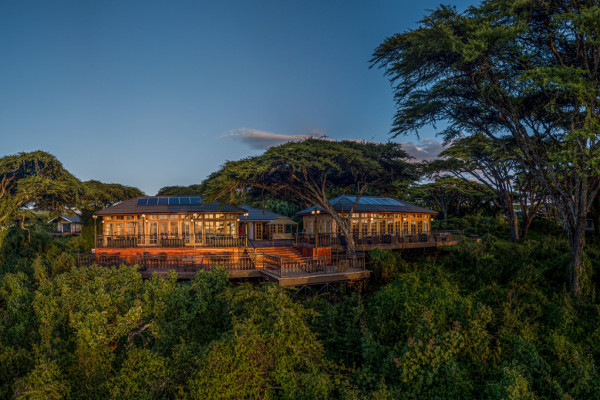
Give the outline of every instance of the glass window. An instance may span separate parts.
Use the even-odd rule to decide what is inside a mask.
[[[205,224],[205,230],[206,234],[214,234],[215,232],[215,222],[213,221],[206,221]]]
[[[116,219],[118,220],[122,220],[125,218],[122,216],[116,216]]]
[[[168,219],[168,215],[161,215],[160,214],[159,219]]]
[[[168,223],[164,222],[161,222],[160,225],[160,233],[163,234],[168,234]]]
[[[110,216],[103,217],[106,219],[104,220],[111,221],[113,220],[113,217],[111,216]]]
[[[114,234],[113,229],[113,224],[111,223],[106,223],[104,228],[105,232],[105,235],[112,235]]]
[[[116,234],[119,235],[124,235],[124,224],[122,223],[117,223],[116,226]]]
[[[178,222],[172,221],[174,222],[170,222],[170,234],[178,235]]]
[[[171,219],[178,219],[179,217],[180,216],[176,214],[172,214],[168,217]]]
[[[128,222],[126,225],[127,231],[127,235],[134,235],[135,233],[135,224],[131,222]]]

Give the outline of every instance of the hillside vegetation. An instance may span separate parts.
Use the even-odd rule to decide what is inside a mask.
[[[509,241],[509,227],[492,218],[470,217],[452,222],[490,231],[481,243],[473,242],[435,254],[410,255],[376,250],[368,255],[374,273],[366,292],[350,290],[332,297],[300,298],[274,284],[231,284],[224,271],[202,272],[191,282],[177,282],[175,275],[143,281],[134,268],[76,268],[74,260],[79,240],[56,239],[33,229],[30,242],[27,233],[15,227],[3,242],[0,284],[0,398],[37,399],[125,399],[288,398],[473,399],[596,398],[600,384],[597,366],[600,355],[600,309],[596,296],[599,246],[590,238],[585,259],[585,293],[577,298],[567,288],[569,248],[560,231],[543,221],[535,223],[529,240],[519,243]]]

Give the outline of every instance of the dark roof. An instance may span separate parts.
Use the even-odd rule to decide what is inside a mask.
[[[62,215],[62,216],[54,218],[47,222],[50,223],[55,221],[58,219],[64,219],[71,223],[81,223],[81,219],[80,216],[76,215],[71,216],[67,215]]]
[[[95,213],[95,215],[134,214],[140,214],[147,213],[151,214],[162,213],[196,213],[209,212],[232,213],[245,213],[244,209],[231,205],[218,202],[214,202],[206,204],[202,204],[202,198],[197,196],[153,196],[151,197],[140,197],[127,200],[102,210]],[[176,198],[178,204],[174,203]],[[186,199],[184,202],[180,199]],[[147,204],[149,203],[157,203],[155,204]]]
[[[240,206],[244,211],[245,209],[249,216],[240,215],[240,220],[244,222],[248,221],[265,222],[271,221],[279,217],[286,217],[284,216],[266,209],[257,208],[244,204]]]
[[[380,197],[362,196],[359,200],[354,212],[378,212],[405,213],[438,214],[436,211],[426,208],[411,204],[407,202],[392,198],[386,197]],[[330,203],[336,212],[342,212],[351,210],[357,196],[343,195],[330,200]],[[313,205],[313,206],[297,212],[296,215],[304,215],[309,214],[315,210],[323,212],[321,208]]]

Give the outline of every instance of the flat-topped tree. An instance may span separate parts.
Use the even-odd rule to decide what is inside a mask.
[[[16,221],[20,221],[22,225],[28,213],[32,210],[52,211],[57,215],[68,211],[77,205],[83,192],[80,181],[65,169],[61,163],[52,155],[42,151],[26,152],[0,158],[0,231]]]
[[[182,195],[199,196],[203,196],[202,190],[202,186],[199,184],[194,184],[187,186],[167,186],[163,187],[157,192],[156,196],[175,196]]]
[[[522,228],[523,238],[526,237],[530,225],[541,205],[544,198],[544,194],[538,181],[521,162],[519,157],[515,156],[518,151],[511,137],[494,140],[479,132],[469,136],[452,141],[449,147],[440,153],[440,159],[430,163],[430,168],[438,169],[438,173],[451,174],[462,179],[475,189],[484,187],[487,193],[494,193],[491,198],[494,203],[503,213],[509,223],[513,240],[519,240],[519,224],[514,204],[519,202],[522,213]]]
[[[84,191],[84,195],[82,199],[82,209],[92,212],[109,207],[114,204],[136,197],[144,196],[144,194],[139,188],[113,183],[105,183],[95,180],[90,180],[82,183]]]
[[[401,149],[400,144],[390,143],[384,144],[365,142],[308,139],[300,142],[292,142],[270,148],[262,155],[225,163],[221,170],[211,175],[203,184],[208,201],[219,200],[233,202],[240,196],[243,197],[249,188],[258,188],[283,197],[291,195],[309,205],[315,204],[332,217],[346,238],[348,252],[355,252],[355,247],[350,224],[350,220],[359,199],[367,190],[390,184],[396,180],[413,178],[413,167],[405,161],[410,157]],[[337,213],[329,202],[331,192],[355,194],[356,199],[351,210],[343,216]]]
[[[393,83],[397,105],[393,131],[394,135],[410,132],[437,121],[446,121],[448,125],[444,132],[447,140],[465,134],[481,133],[495,140],[507,135],[512,137],[518,149],[515,154],[540,183],[562,215],[571,251],[571,285],[575,293],[581,293],[582,263],[586,215],[600,186],[600,23],[600,6],[596,0],[558,0],[549,2],[537,0],[488,0],[459,14],[455,9],[442,6],[428,15],[416,29],[390,37],[375,50],[373,64],[384,68]]]

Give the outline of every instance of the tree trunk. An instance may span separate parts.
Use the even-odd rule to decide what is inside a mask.
[[[512,209],[508,214],[510,215],[509,220],[510,225],[511,229],[511,236],[513,240],[518,241],[519,239],[519,232],[518,221],[516,213]]]
[[[582,292],[583,262],[583,251],[585,243],[585,216],[577,218],[577,222],[575,226],[566,226],[571,255],[570,272],[570,283],[572,291],[576,296],[580,296]]]
[[[337,212],[334,211],[329,213],[329,214],[333,219],[341,230],[345,237],[346,243],[346,251],[348,254],[356,252],[356,246],[354,241],[354,237],[350,225],[350,219],[341,217]]]
[[[529,229],[533,220],[533,218],[531,218],[528,216],[523,215],[522,226],[522,238],[523,240],[527,238],[528,232]]]

